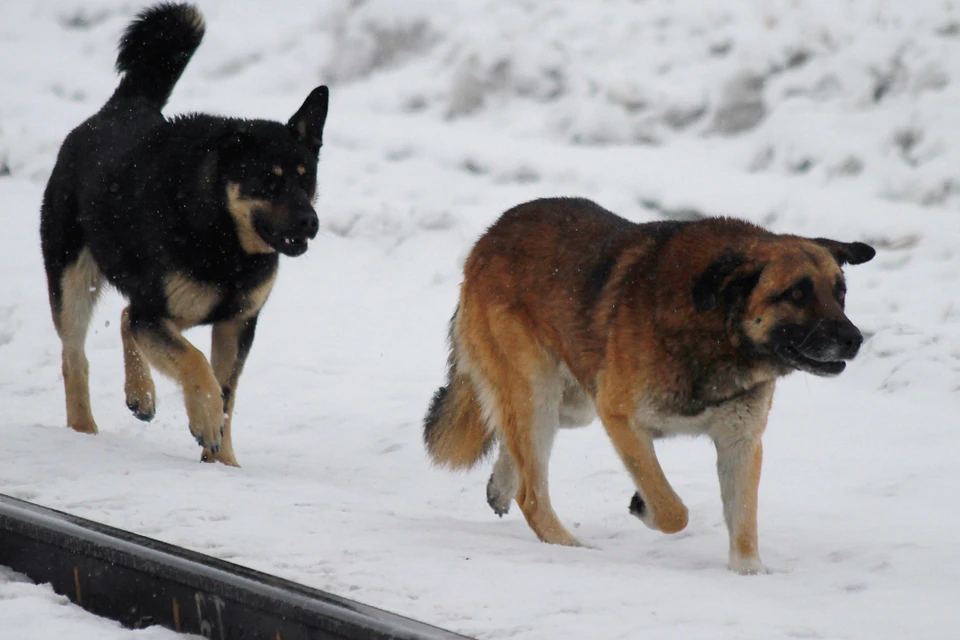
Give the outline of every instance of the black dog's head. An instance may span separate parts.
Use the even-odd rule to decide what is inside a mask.
[[[323,86],[314,90],[286,125],[267,121],[248,121],[240,123],[221,143],[216,153],[222,183],[226,185],[224,194],[226,207],[235,222],[241,246],[247,253],[270,253],[276,251],[289,256],[298,256],[306,252],[308,240],[316,236],[320,224],[313,205],[316,195],[317,162],[328,105],[328,89]]]
[[[873,258],[876,250],[862,242],[846,243],[824,239],[808,239],[791,236],[773,236],[770,241],[758,243],[746,251],[725,255],[715,261],[696,281],[693,294],[696,311],[705,312],[722,305],[726,313],[731,338],[787,370],[797,369],[823,376],[837,375],[845,369],[845,361],[855,357],[863,340],[861,332],[844,313],[846,287],[841,267],[845,264],[861,264]]]

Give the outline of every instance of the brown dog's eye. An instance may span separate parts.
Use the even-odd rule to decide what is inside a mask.
[[[778,301],[785,301],[790,303],[799,308],[803,308],[812,303],[814,296],[813,282],[808,278],[803,278],[791,287],[775,298]]]
[[[846,286],[843,281],[838,280],[835,285],[834,289],[834,293],[835,299],[839,302],[841,306],[845,303]]]

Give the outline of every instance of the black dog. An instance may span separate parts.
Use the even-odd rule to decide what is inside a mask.
[[[277,273],[278,255],[301,256],[318,230],[318,219],[312,205],[316,192],[316,167],[328,105],[327,87],[315,89],[286,125],[270,121],[251,121],[196,114],[167,119],[160,112],[202,38],[205,26],[199,10],[189,5],[163,3],[141,13],[120,40],[117,70],[124,75],[117,89],[101,110],[66,136],[44,195],[41,216],[41,240],[54,322],[63,345],[62,358],[68,425],[79,432],[97,433],[89,402],[88,365],[84,350],[86,332],[104,278],[130,301],[121,318],[127,406],[142,420],[151,420],[155,411],[155,390],[147,363],[178,381],[183,391],[191,432],[204,448],[202,459],[237,465],[229,433],[235,389],[254,336],[259,311],[269,295]],[[211,362],[181,335],[182,330],[201,324],[213,324]]]

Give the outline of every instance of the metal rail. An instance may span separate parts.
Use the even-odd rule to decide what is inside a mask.
[[[95,614],[116,620],[129,627],[138,628],[155,624],[217,640],[384,640],[464,640],[465,637],[357,602],[198,553],[0,494],[0,565],[6,565],[40,583],[50,583],[54,590]]]

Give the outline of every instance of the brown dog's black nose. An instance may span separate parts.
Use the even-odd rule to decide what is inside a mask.
[[[836,338],[841,348],[845,358],[852,358],[857,354],[863,341],[863,336],[859,329],[850,322],[846,322],[839,325],[836,334]]]

